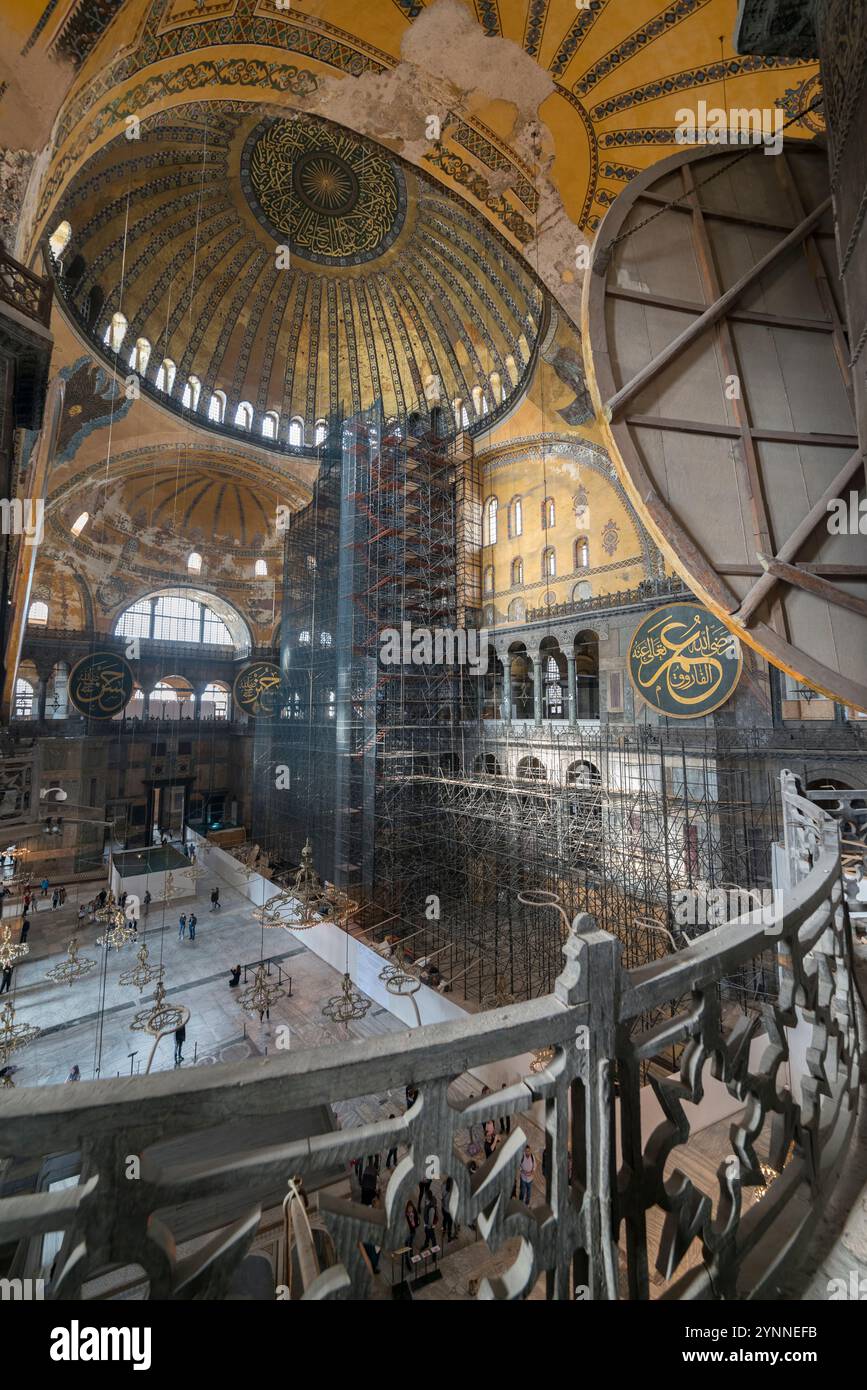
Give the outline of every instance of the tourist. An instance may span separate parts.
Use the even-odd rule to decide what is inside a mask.
[[[29,934],[30,926],[30,921],[29,917],[24,917],[22,921],[21,932],[20,931],[19,942],[22,944],[26,942]]]
[[[361,1202],[365,1205],[371,1206],[378,1192],[378,1176],[373,1164],[373,1160],[369,1159],[361,1178]]]
[[[485,1157],[489,1158],[497,1147],[499,1143],[499,1136],[496,1132],[495,1124],[493,1120],[487,1120],[484,1126],[484,1149]]]
[[[183,1058],[182,1049],[186,1036],[185,1025],[182,1023],[175,1031],[174,1035],[175,1041],[174,1058],[176,1067],[182,1062]]]
[[[142,900],[144,908],[144,914],[146,920],[149,914],[149,907],[152,900],[152,896],[149,890],[146,890]]]
[[[59,891],[55,888],[52,895],[52,900],[51,904],[52,910],[57,910],[59,903]]]
[[[509,1135],[511,1128],[511,1117],[507,1115],[501,1117],[499,1123],[499,1131],[501,1135]],[[503,1083],[501,1089],[507,1089],[507,1083]]]
[[[178,939],[181,940],[184,938],[187,924],[186,914],[180,913],[179,920]]]
[[[419,1213],[411,1199],[407,1201],[405,1209],[405,1215],[408,1231],[408,1237],[407,1242],[411,1250],[413,1249],[416,1236],[420,1223]]]
[[[423,1217],[425,1237],[422,1250],[436,1245],[436,1228],[438,1221],[438,1208],[433,1192],[428,1189],[423,1208]]]
[[[78,1064],[74,1064],[66,1079],[67,1084],[80,1081],[81,1077],[80,1069]]]
[[[450,1175],[444,1183],[442,1197],[442,1219],[444,1238],[449,1241],[456,1238],[455,1222],[450,1209],[450,1199],[454,1184],[453,1180]]]
[[[43,877],[40,887],[41,889],[41,897],[47,897],[48,893],[49,885],[49,881],[47,877]]]
[[[188,919],[189,937],[190,941],[195,940],[195,936],[197,921],[197,917],[195,913],[191,912]]]
[[[388,1149],[386,1157],[386,1170],[396,1166],[398,1161],[398,1150],[397,1146],[393,1146]],[[388,1118],[393,1121],[396,1118],[394,1114],[390,1114]]]
[[[520,1165],[520,1200],[530,1206],[534,1174],[536,1169],[536,1159],[529,1144],[526,1144]]]
[[[409,1110],[415,1102],[418,1097],[418,1089],[411,1083],[406,1086],[405,1094],[406,1098],[406,1109]]]
[[[65,905],[67,893],[65,886],[60,886],[59,891],[59,903],[61,907]]]
[[[237,964],[230,974],[229,983],[230,988],[237,988],[239,984],[242,968],[240,964]]]
[[[370,1263],[373,1275],[379,1275],[379,1269],[381,1246],[377,1246],[372,1242],[364,1241],[362,1245]],[[378,1196],[370,1205],[377,1208],[380,1204]]]
[[[11,991],[11,985],[13,969],[13,965],[8,965],[3,968],[2,975],[2,980],[0,980],[0,994]]]
[[[215,886],[210,895],[211,911],[218,911],[220,908],[220,891],[219,886]]]

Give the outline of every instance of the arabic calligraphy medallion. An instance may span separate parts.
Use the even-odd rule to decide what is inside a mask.
[[[280,667],[274,663],[262,661],[249,664],[240,671],[234,682],[233,695],[238,708],[243,712],[254,717],[269,717],[278,713],[281,700],[281,674]]]
[[[133,695],[134,680],[131,668],[123,658],[111,651],[102,651],[88,655],[77,662],[70,673],[68,684],[68,698],[79,712],[92,718],[110,719],[123,710]]]
[[[742,654],[739,640],[711,612],[699,603],[682,602],[668,604],[647,615],[633,635],[628,658],[629,676],[634,689],[653,709],[666,716],[676,718],[697,718],[715,711],[730,698],[738,682],[742,666]]]

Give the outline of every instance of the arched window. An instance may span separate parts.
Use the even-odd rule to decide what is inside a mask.
[[[180,677],[172,677],[167,680],[160,680],[150,693],[148,709],[150,717],[160,719],[170,719],[191,718],[194,712],[193,691],[188,682]]]
[[[581,580],[573,588],[572,596],[573,602],[580,602],[588,600],[592,597],[592,586],[589,580]]]
[[[326,441],[326,423],[324,419],[320,419],[316,421],[314,428],[314,445],[318,446]]]
[[[225,416],[225,412],[227,400],[226,394],[220,389],[214,391],[211,397],[208,410],[208,419],[217,423],[223,423]]]
[[[28,617],[28,623],[37,626],[47,626],[49,613],[47,604],[43,601],[34,601],[30,606]]]
[[[15,681],[13,711],[13,719],[29,719],[33,718],[34,696],[34,687],[29,681],[19,677]]]
[[[483,390],[481,386],[476,386],[472,388],[472,395],[474,411],[477,418],[482,417],[487,411],[487,407],[484,396]]]
[[[494,593],[494,567],[490,565],[484,569],[483,589],[484,593],[489,595]]]
[[[497,540],[497,522],[498,500],[493,496],[487,499],[484,508],[483,537],[482,545],[494,545]]]
[[[176,372],[176,365],[173,360],[169,358],[164,358],[157,372],[155,380],[155,385],[158,390],[168,393],[171,393],[175,378]]]
[[[555,524],[555,504],[553,498],[548,497],[543,500],[542,505],[542,529],[552,529]]]
[[[228,716],[229,697],[227,689],[220,684],[209,683],[202,693],[200,701],[200,714],[203,719],[226,720]]]
[[[556,564],[556,550],[552,547],[547,547],[542,554],[542,579],[556,576],[557,571]]]
[[[89,513],[83,510],[72,524],[71,529],[72,534],[77,537],[81,534],[89,519]]]
[[[332,635],[329,631],[321,630],[319,639],[321,648],[330,648],[332,645]]]
[[[310,645],[310,630],[305,629],[300,631],[298,639],[299,645]]]
[[[468,429],[470,423],[468,411],[465,403],[459,397],[453,403],[455,418],[456,427],[463,429]]]
[[[254,571],[255,577],[267,577],[268,572],[267,563],[265,560],[260,558],[255,561]]]
[[[194,551],[189,554],[187,561],[187,568],[189,572],[197,574],[201,572],[202,564],[202,557],[200,553]]]
[[[540,760],[531,756],[523,757],[518,763],[516,771],[519,779],[534,781],[545,781],[546,777],[544,766]]]
[[[574,545],[575,559],[575,566],[576,570],[589,567],[589,542],[587,536],[582,536],[577,538]]]
[[[182,398],[182,406],[191,410],[197,410],[201,391],[201,383],[197,376],[191,375],[188,379],[185,385]]]
[[[521,536],[523,532],[523,505],[521,496],[512,499],[510,506],[509,520],[510,524],[510,533],[512,537],[516,538]]]
[[[506,401],[506,393],[500,375],[497,371],[491,374],[490,381],[492,397],[495,404],[500,404]]]
[[[511,570],[511,578],[513,586],[519,585],[523,585],[524,580],[523,567],[523,562],[522,558],[518,557],[513,560]]]
[[[104,336],[104,343],[111,351],[118,353],[127,330],[128,324],[126,317],[119,311],[114,313],[110,322],[106,328]]]
[[[513,355],[508,355],[505,360],[505,365],[510,378],[513,385],[517,385],[518,381],[518,370]]]
[[[546,661],[544,679],[544,699],[548,717],[553,718],[560,718],[563,713],[563,698],[560,671],[557,660],[553,655],[549,655]]]
[[[140,337],[136,341],[130,353],[129,364],[130,368],[140,375],[144,375],[147,367],[151,352],[151,345],[147,337]]]
[[[55,260],[59,260],[68,245],[72,235],[72,229],[70,223],[65,220],[60,222],[55,230],[49,237],[49,245]]]
[[[244,429],[251,429],[253,421],[253,407],[249,402],[243,401],[238,404],[235,414],[234,422],[237,427]]]
[[[304,421],[299,417],[295,417],[290,422],[288,438],[290,446],[297,447],[302,447],[304,443]]]
[[[150,638],[160,641],[178,641],[223,646],[245,646],[249,639],[247,632],[238,631],[234,638],[225,621],[202,599],[175,590],[152,597],[140,599],[122,613],[114,629],[117,636]],[[235,621],[236,630],[240,628],[240,623]]]
[[[276,439],[278,430],[279,418],[277,411],[269,411],[263,416],[262,425],[262,433],[265,438]]]

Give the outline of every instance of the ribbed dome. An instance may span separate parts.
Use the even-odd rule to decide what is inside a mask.
[[[251,405],[253,433],[261,433],[265,412],[276,412],[279,441],[289,442],[291,421],[304,421],[305,442],[312,442],[315,422],[336,411],[356,412],[381,399],[386,415],[398,415],[439,403],[450,426],[456,399],[465,405],[470,424],[504,406],[527,370],[543,315],[543,294],[503,241],[467,206],[385,151],[337,125],[304,115],[269,116],[240,102],[181,106],[141,124],[139,140],[118,137],[89,161],[70,184],[58,214],[73,230],[63,256],[62,294],[100,345],[116,312],[127,320],[118,360],[126,363],[137,341],[146,338],[150,351],[144,380],[154,386],[164,357],[177,366],[169,398],[180,409],[188,376],[199,378],[197,419],[207,418],[214,391],[229,427],[241,402]]]

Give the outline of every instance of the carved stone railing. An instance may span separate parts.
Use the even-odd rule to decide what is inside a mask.
[[[22,265],[0,246],[0,301],[10,305],[21,313],[45,326],[50,324],[52,289],[50,282]]]
[[[371,1277],[363,1242],[393,1250],[405,1246],[404,1206],[423,1176],[452,1176],[452,1213],[461,1224],[474,1223],[493,1254],[515,1238],[518,1252],[505,1274],[480,1281],[479,1298],[524,1298],[544,1273],[548,1299],[589,1299],[648,1298],[652,1263],[662,1297],[750,1297],[771,1284],[782,1252],[791,1253],[830,1194],[855,1119],[859,1058],[836,824],[798,794],[793,776],[783,774],[785,844],[778,854],[782,908],[766,921],[756,913],[708,933],[685,950],[633,971],[620,968],[620,943],[580,915],[564,941],[565,967],[552,995],[443,1024],[229,1066],[0,1093],[0,1147],[6,1156],[33,1161],[50,1154],[80,1153],[78,1185],[60,1192],[0,1198],[0,1246],[20,1242],[10,1277],[42,1276],[39,1233],[66,1232],[45,1296],[77,1299],[85,1283],[110,1267],[142,1266],[153,1298],[223,1298],[253,1239],[263,1210],[278,1205],[289,1181],[299,1176],[333,1242],[333,1262],[322,1268],[306,1251],[305,1298],[365,1298]],[[718,1164],[718,1203],[675,1169],[665,1177],[668,1158],[692,1136],[684,1104],[701,1102],[706,1064],[731,1104],[733,1153]],[[726,1024],[717,984],[770,942],[776,944],[780,982],[778,1002]],[[419,1090],[413,1106],[398,1118],[348,1130],[310,1133],[303,1123],[322,1102],[377,1095],[404,1084]],[[406,1146],[377,1209],[334,1196],[325,1187],[354,1157]],[[546,1068],[467,1105],[450,1093],[454,1078],[489,1065],[553,1048]],[[520,1118],[540,1106],[546,1140],[545,1200],[528,1208],[511,1195],[526,1136]],[[682,1047],[681,1073],[651,1082],[664,1119],[642,1122],[641,1063],[676,1046]],[[511,1115],[511,1133],[474,1174],[460,1153],[466,1129]],[[293,1116],[303,1140],[257,1148],[248,1136],[259,1118]],[[768,1171],[784,1171],[749,1207],[744,1194],[767,1183],[754,1146],[766,1120],[772,1121]],[[178,1259],[173,1231],[180,1210],[185,1235],[218,1232],[192,1255]],[[635,1024],[667,1006],[673,1015],[648,1032]],[[224,1139],[228,1125],[246,1127],[233,1152]],[[759,1058],[749,1045],[764,1030],[767,1044]],[[224,1129],[220,1144],[209,1142],[208,1129]]]

